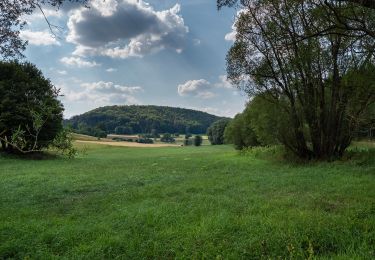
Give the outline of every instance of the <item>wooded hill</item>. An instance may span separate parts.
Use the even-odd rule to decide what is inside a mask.
[[[123,134],[154,133],[178,133],[183,134],[185,133],[200,134],[206,133],[208,127],[214,122],[222,118],[205,112],[188,109],[162,106],[144,105],[133,105],[129,106],[110,106],[102,107],[92,110],[81,115],[75,116],[68,120],[65,120],[65,124],[71,126],[75,132],[96,136],[103,136],[110,133]]]

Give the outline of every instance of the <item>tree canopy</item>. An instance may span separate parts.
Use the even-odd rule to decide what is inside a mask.
[[[353,135],[366,108],[374,102],[375,94],[374,63],[375,39],[371,33],[375,25],[375,10],[345,1],[288,0],[284,1],[272,0],[255,0],[253,1],[241,1],[241,11],[238,16],[235,28],[237,33],[235,42],[227,56],[227,70],[229,79],[251,96],[267,92],[268,101],[277,105],[279,110],[288,115],[285,119],[289,126],[290,132],[282,136],[282,143],[298,156],[305,158],[329,158],[340,157],[351,142]],[[233,5],[236,1],[219,1],[219,7],[223,5]]]
[[[212,145],[219,145],[224,144],[224,133],[225,129],[231,120],[229,119],[222,119],[213,123],[207,130],[207,132],[208,138]]]
[[[65,121],[65,123],[71,125],[75,131],[83,134],[94,135],[98,128],[108,134],[113,133],[133,134],[146,133],[179,133],[183,134],[187,131],[194,134],[203,134],[212,123],[220,119],[220,117],[203,112],[189,109],[177,108],[161,106],[143,106],[134,105],[130,106],[110,106],[98,108],[78,116],[75,116],[70,119]]]
[[[3,149],[9,151],[17,151],[21,152],[28,151],[36,151],[46,147],[53,143],[54,139],[62,130],[63,108],[61,102],[57,99],[59,92],[51,83],[48,79],[44,78],[40,70],[30,63],[6,62],[0,62],[0,91],[1,95],[0,104],[0,139]]]

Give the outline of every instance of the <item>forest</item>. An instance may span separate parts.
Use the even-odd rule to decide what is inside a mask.
[[[199,111],[189,109],[177,108],[162,106],[150,106],[131,105],[129,106],[108,106],[95,109],[81,115],[75,116],[68,120],[65,120],[65,125],[71,126],[72,130],[78,133],[101,137],[111,133],[122,134],[151,133],[182,133],[201,134],[206,133],[208,127],[214,122],[223,118]]]

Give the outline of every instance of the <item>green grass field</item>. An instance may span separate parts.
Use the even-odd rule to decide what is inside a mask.
[[[306,165],[290,164],[274,159],[263,159],[255,153],[241,155],[228,146],[179,147],[161,148],[130,148],[89,145],[86,154],[72,160],[57,158],[36,161],[18,159],[0,155],[0,258],[31,259],[51,259],[55,258],[82,259],[172,259],[260,259],[290,258],[349,259],[375,259],[375,164],[352,161],[328,163],[313,163]]]

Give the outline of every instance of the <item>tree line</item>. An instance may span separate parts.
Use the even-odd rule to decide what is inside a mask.
[[[101,137],[103,137],[108,134],[120,134],[127,135],[144,133],[145,134],[176,133],[183,134],[187,133],[198,134],[206,133],[207,128],[214,122],[220,119],[220,117],[203,112],[189,109],[178,108],[162,106],[146,106],[133,105],[129,106],[110,106],[98,108],[78,116],[75,116],[70,119],[65,121],[65,124],[71,126],[73,130],[78,133]]]

